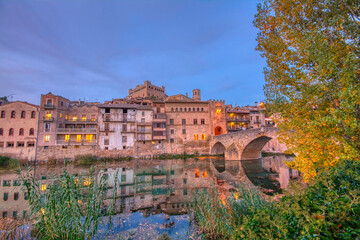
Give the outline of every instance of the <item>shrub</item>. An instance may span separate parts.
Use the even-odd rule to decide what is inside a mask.
[[[11,158],[7,156],[0,156],[0,167],[14,169],[18,167],[20,166],[18,165],[20,165],[18,160],[16,159]]]

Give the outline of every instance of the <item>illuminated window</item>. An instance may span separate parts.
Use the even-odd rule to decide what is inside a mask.
[[[65,142],[69,142],[69,135],[65,135]]]
[[[86,121],[87,119],[86,115],[82,115],[82,121]]]
[[[217,114],[221,113],[221,108],[217,108],[219,109],[216,109],[216,112]]]
[[[202,140],[206,140],[206,134],[202,134]]]
[[[65,119],[68,119],[68,115],[65,115]]]
[[[93,134],[87,134],[86,137],[86,141],[91,143],[92,141],[93,143]]]
[[[50,135],[45,135],[44,137],[44,141],[47,142],[49,142],[50,138]]]
[[[47,120],[51,119],[52,114],[51,113],[50,111],[47,111],[45,116]]]
[[[81,135],[77,135],[76,138],[76,142],[81,142]]]
[[[60,113],[60,118],[62,118],[62,113]]]
[[[195,178],[199,178],[200,175],[199,170],[196,170],[195,173]]]
[[[96,121],[95,115],[91,115],[91,121]]]
[[[204,171],[203,173],[203,177],[206,178],[207,176],[207,171]]]
[[[194,134],[194,140],[198,140],[198,134]]]
[[[46,184],[41,184],[41,191],[45,191],[46,189]]]
[[[77,115],[73,115],[72,119],[73,121],[77,121]]]

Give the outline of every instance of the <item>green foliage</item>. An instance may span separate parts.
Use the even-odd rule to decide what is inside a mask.
[[[314,177],[319,169],[329,168],[342,160],[358,160],[360,155],[360,18],[360,0],[263,0],[258,9],[254,24],[259,29],[257,50],[261,51],[267,62],[267,66],[264,72],[266,83],[265,88],[266,106],[276,119],[280,132],[280,139],[288,146],[289,150],[297,155],[291,166],[303,173],[306,181]]]
[[[5,168],[14,169],[18,168],[20,164],[19,164],[18,160],[11,158],[7,156],[0,156],[0,168]]]
[[[240,201],[236,201],[230,200],[227,206],[215,205],[208,206],[208,200],[215,201],[208,198],[204,205],[197,205],[195,208],[195,216],[200,228],[214,236],[233,239],[352,239],[358,239],[360,236],[360,161],[343,161],[334,168],[330,170],[320,172],[312,183],[305,189],[296,189],[282,198],[281,202],[268,203],[261,199],[253,201],[249,194],[240,193]],[[221,229],[215,229],[216,231],[210,228],[213,216],[219,216],[224,225],[216,225]],[[208,211],[207,215],[202,213]]]
[[[31,169],[24,171],[20,171],[20,177],[24,184],[24,192],[28,197],[28,201],[30,205],[31,217],[34,221],[34,229],[39,239],[91,239],[97,232],[99,223],[101,222],[101,217],[105,215],[112,215],[115,202],[117,184],[115,181],[114,197],[106,210],[104,200],[107,188],[106,183],[107,179],[103,174],[98,182],[94,174],[94,168],[91,168],[89,176],[85,177],[76,177],[67,172],[65,167],[62,173],[59,177],[55,177],[53,182],[44,188],[34,177]],[[114,180],[117,181],[117,175]]]
[[[171,238],[166,232],[161,235],[160,236],[158,239],[159,240],[171,240]]]

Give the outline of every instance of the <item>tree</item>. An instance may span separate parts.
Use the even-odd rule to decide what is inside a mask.
[[[267,62],[267,66],[264,71],[266,83],[264,89],[266,97],[266,107],[276,116],[280,132],[279,137],[296,156],[293,162],[288,165],[302,172],[306,181],[314,177],[319,169],[328,168],[345,159],[354,160],[359,160],[360,148],[360,0],[264,0],[258,6],[258,12],[255,17],[254,24],[259,29],[257,50],[261,51]]]

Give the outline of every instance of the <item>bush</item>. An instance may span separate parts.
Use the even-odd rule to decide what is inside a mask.
[[[360,161],[343,161],[335,167],[328,171],[320,172],[311,184],[305,189],[293,191],[282,198],[281,202],[270,203],[266,203],[262,200],[258,201],[253,201],[249,194],[242,193],[239,201],[230,200],[228,204],[224,205],[209,205],[209,196],[203,205],[198,205],[194,208],[195,218],[201,229],[213,236],[238,239],[240,238],[251,239],[356,239],[360,238]],[[217,219],[217,215],[219,219],[219,225],[209,225],[213,219]],[[202,214],[211,209],[213,211],[208,214]]]
[[[82,165],[91,165],[97,161],[99,159],[96,156],[92,155],[79,155],[75,156],[74,160],[75,164]]]
[[[20,167],[18,166],[20,165],[18,160],[16,159],[11,158],[7,156],[0,156],[0,167],[4,168],[8,168],[13,169]]]

